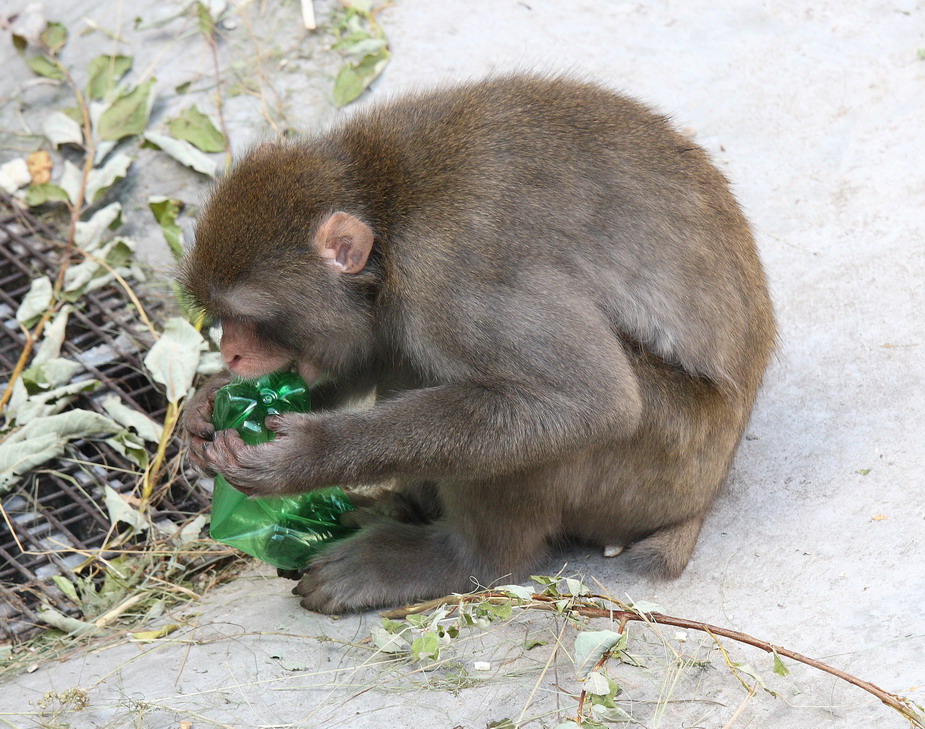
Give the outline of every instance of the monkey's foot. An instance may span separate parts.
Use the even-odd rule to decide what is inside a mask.
[[[301,596],[301,605],[308,610],[325,613],[351,612],[370,608],[402,604],[464,590],[471,586],[469,579],[472,570],[464,568],[449,546],[449,535],[437,526],[405,524],[393,521],[381,521],[363,529],[356,535],[334,544],[312,559],[292,593]]]

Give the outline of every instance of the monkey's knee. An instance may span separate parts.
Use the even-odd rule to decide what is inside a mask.
[[[690,559],[697,541],[705,515],[699,514],[691,519],[659,530],[631,546],[628,555],[634,566],[641,571],[650,573],[654,576],[669,579],[677,578],[684,570]]]

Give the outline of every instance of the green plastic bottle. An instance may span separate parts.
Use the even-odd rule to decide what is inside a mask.
[[[324,545],[348,535],[352,530],[339,524],[339,516],[354,508],[344,491],[336,487],[319,490],[296,496],[249,498],[230,485],[222,476],[215,477],[210,532],[213,539],[235,547],[270,564],[283,569],[301,569]],[[310,408],[309,390],[303,379],[295,373],[276,373],[250,381],[235,381],[216,392],[213,410],[213,423],[217,430],[235,428],[247,444],[254,445],[273,439],[274,433],[265,427],[265,418],[269,415],[287,412],[307,412]]]

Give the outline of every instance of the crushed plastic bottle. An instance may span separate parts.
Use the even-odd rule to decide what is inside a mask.
[[[235,489],[219,474],[215,479],[210,532],[213,539],[237,548],[276,567],[296,570],[305,567],[311,557],[328,544],[346,536],[354,530],[340,524],[338,517],[354,508],[344,491],[336,487],[291,496],[250,498]],[[213,423],[217,430],[234,428],[248,445],[256,445],[273,439],[275,434],[263,424],[268,415],[289,412],[307,412],[310,408],[310,394],[304,380],[296,373],[276,373],[250,381],[235,381],[216,392],[213,410]]]

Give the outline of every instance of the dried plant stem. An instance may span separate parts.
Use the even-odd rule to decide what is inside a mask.
[[[517,727],[521,723],[542,681],[556,657],[564,633],[568,623],[564,622],[544,667],[537,679],[531,692],[516,722]]]
[[[583,688],[580,693],[577,708],[576,723],[580,726],[583,722],[583,715],[585,700],[586,700],[587,690]],[[606,662],[611,656],[611,652],[606,651],[591,669],[589,673],[593,673],[601,669]],[[620,631],[622,634],[622,627]]]
[[[741,632],[697,621],[655,613],[639,613],[624,609],[608,609],[573,598],[574,602],[567,610],[574,614],[590,618],[606,618],[619,621],[621,632],[625,623],[634,621],[664,625],[703,632],[715,637],[719,636],[758,648],[768,653],[775,653],[834,676],[869,693],[900,714],[916,729],[925,729],[925,717],[914,709],[908,700],[887,691],[867,681],[818,660]],[[485,600],[494,601],[500,598],[515,600],[505,593],[489,591],[481,593],[462,595],[452,595],[423,603],[381,613],[385,618],[396,619],[433,609],[441,605]],[[530,602],[522,602],[520,608],[559,612],[559,608],[556,604],[563,596],[554,597],[535,593]],[[598,595],[588,597],[615,602],[610,598]]]
[[[106,261],[88,252],[81,249],[77,249],[81,254],[95,262],[108,271],[123,289],[138,312],[139,317],[154,339],[156,340],[161,336],[152,323],[140,301],[134,291],[125,279]]]
[[[31,332],[22,327],[26,337],[26,342],[0,398],[0,414],[2,414],[12,395],[15,382],[21,375],[31,355],[35,341],[40,337],[44,329],[57,307],[50,307],[42,316]]]
[[[218,55],[215,26],[213,22],[209,32],[203,33],[210,49],[212,58],[216,82],[216,106],[220,127],[225,139],[225,169],[226,171],[231,167],[232,157],[230,138],[224,116],[223,107],[222,80]]]
[[[88,177],[93,167],[95,151],[88,105],[79,86],[74,80],[68,69],[55,58],[50,56],[57,69],[62,73],[75,98],[83,120],[82,124],[86,156],[83,168],[81,183],[77,193],[77,198],[73,203],[69,203],[70,221],[68,236],[53,288],[51,303],[50,307],[42,316],[31,332],[26,332],[26,342],[0,399],[0,413],[1,415],[12,396],[14,384],[23,372],[30,357],[35,343],[41,336],[47,323],[60,307],[60,298],[66,272],[69,266],[75,243],[77,225],[83,211]]]
[[[164,423],[163,432],[159,442],[155,457],[149,465],[144,474],[141,498],[143,507],[149,503],[158,479],[159,474],[166,456],[166,452],[179,418],[180,406],[178,402],[168,402]]]

